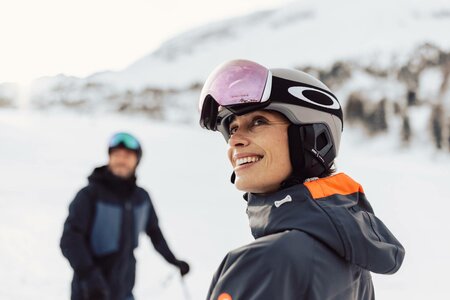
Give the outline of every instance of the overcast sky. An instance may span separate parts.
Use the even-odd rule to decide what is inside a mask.
[[[289,0],[225,0],[219,1],[205,0],[52,0],[0,0],[0,82],[9,81],[25,82],[39,76],[63,73],[67,75],[85,76],[97,71],[108,70],[118,70],[156,49],[160,44],[178,33],[209,22],[268,8],[276,7],[289,2]]]

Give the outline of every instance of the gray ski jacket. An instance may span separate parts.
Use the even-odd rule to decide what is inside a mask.
[[[391,274],[396,272],[401,266],[405,253],[404,248],[388,229],[374,214],[361,186],[345,174],[339,174],[290,187],[269,195],[248,194],[248,214],[252,233],[256,241],[228,253],[215,274],[207,296],[207,300],[374,300],[374,290],[370,273]]]

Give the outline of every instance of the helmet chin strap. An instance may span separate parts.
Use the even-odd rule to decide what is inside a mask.
[[[235,183],[236,175],[234,171],[233,171],[231,175],[231,176],[230,180],[233,185]]]

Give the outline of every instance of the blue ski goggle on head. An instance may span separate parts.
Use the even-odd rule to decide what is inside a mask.
[[[112,136],[109,142],[109,148],[114,148],[122,146],[126,148],[127,149],[133,150],[137,150],[140,148],[140,144],[136,138],[130,134],[121,132],[116,134]]]

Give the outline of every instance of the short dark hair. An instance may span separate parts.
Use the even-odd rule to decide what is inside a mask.
[[[335,168],[334,161],[332,165],[332,166],[321,174],[319,177],[320,178],[324,178],[332,175],[336,173],[337,171],[336,166]]]

